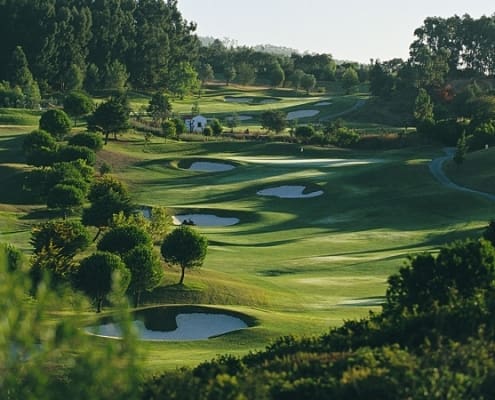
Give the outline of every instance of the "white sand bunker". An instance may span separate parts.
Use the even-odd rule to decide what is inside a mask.
[[[189,168],[189,170],[201,172],[220,172],[227,171],[231,170],[235,168],[233,165],[229,164],[220,163],[212,162],[193,162]]]
[[[338,305],[349,306],[379,306],[384,304],[386,299],[382,298],[369,298],[367,299],[353,299],[340,302]]]
[[[194,225],[208,227],[212,227],[229,226],[237,224],[241,221],[237,218],[221,217],[215,215],[207,214],[184,214],[182,215],[177,215],[172,217],[174,225],[180,225],[185,222]]]
[[[237,115],[237,120],[242,121],[250,120],[254,118],[252,116],[244,115],[239,115],[238,117]],[[233,117],[228,117],[225,119],[229,121],[233,119]]]
[[[287,114],[287,120],[291,120],[301,118],[313,117],[321,112],[318,110],[299,110],[297,111],[292,111]]]
[[[239,97],[225,96],[224,99],[225,102],[236,103],[249,103],[253,101],[253,98],[249,97]]]
[[[268,104],[275,103],[279,101],[278,99],[265,99],[261,101],[260,100],[260,104]]]
[[[323,191],[320,190],[309,193],[303,193],[306,188],[305,186],[301,186],[293,185],[295,186],[286,185],[277,187],[269,188],[258,191],[257,194],[263,196],[272,196],[282,198],[310,198],[319,196],[323,194]]]
[[[323,101],[325,102],[320,102],[314,105],[317,106],[325,106],[333,104],[331,103],[333,102]]]
[[[138,337],[143,340],[172,340],[176,341],[193,340],[200,340],[209,338],[248,327],[246,323],[239,318],[223,314],[191,313],[185,314],[178,314],[176,318],[177,329],[173,331],[166,331],[150,330],[146,328],[143,322],[139,320],[133,321],[133,325],[137,331]],[[113,338],[119,338],[123,335],[117,324],[109,323],[94,327],[90,327],[87,331],[98,336]]]

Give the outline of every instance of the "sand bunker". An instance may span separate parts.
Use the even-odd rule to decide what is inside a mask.
[[[323,194],[323,191],[320,190],[309,193],[303,193],[306,188],[305,186],[294,186],[284,185],[277,187],[269,188],[258,191],[257,194],[261,196],[272,196],[282,198],[310,198],[319,196]]]
[[[138,320],[133,321],[133,325],[137,331],[138,337],[143,340],[165,340],[184,341],[208,339],[208,338],[249,327],[246,323],[239,318],[224,314],[191,313],[185,314],[177,314],[176,319],[177,329],[170,331],[151,330],[146,328],[143,322]],[[117,324],[109,323],[94,327],[88,328],[88,332],[99,336],[113,338],[119,338],[123,335]]]
[[[240,220],[237,218],[219,217],[215,215],[207,214],[185,214],[181,215],[177,215],[172,217],[174,225],[182,225],[186,220],[186,223],[190,222],[194,225],[208,227],[230,226],[233,225],[238,224]]]
[[[295,119],[302,118],[312,117],[316,115],[321,112],[318,110],[299,110],[297,111],[292,111],[287,114],[287,120],[291,120]]]
[[[231,170],[235,168],[233,165],[229,164],[220,163],[212,162],[193,162],[189,168],[189,170],[201,172],[220,172],[227,171]]]
[[[254,118],[252,116],[244,115],[239,115],[238,117],[237,115],[237,120],[242,121],[250,120]],[[225,119],[229,121],[233,119],[233,117],[228,117]]]
[[[331,103],[333,102],[323,101],[325,102],[320,102],[314,105],[317,106],[325,106],[333,104]]]
[[[275,103],[279,101],[278,99],[265,99],[261,101],[260,100],[259,104],[268,104]]]

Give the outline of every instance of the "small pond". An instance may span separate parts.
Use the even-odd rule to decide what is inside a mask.
[[[186,224],[207,227],[216,227],[229,226],[233,225],[238,224],[240,220],[234,217],[220,217],[215,215],[209,214],[184,214],[180,215],[176,215],[172,217],[174,225],[180,225],[184,223]]]
[[[248,328],[252,324],[248,324],[250,318],[237,313],[208,307],[192,306],[162,306],[141,310],[134,313],[133,324],[138,334],[138,338],[142,340],[171,341],[184,341],[203,340],[242,329]],[[88,327],[86,332],[99,336],[111,338],[121,338],[121,332],[119,326],[109,320],[103,319],[100,325]]]

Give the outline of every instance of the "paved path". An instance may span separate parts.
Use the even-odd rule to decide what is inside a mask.
[[[429,166],[430,171],[435,178],[442,184],[452,189],[458,190],[482,196],[490,200],[495,201],[495,195],[488,193],[475,190],[462,186],[456,184],[449,179],[445,174],[443,170],[443,165],[445,161],[452,159],[455,153],[456,149],[451,147],[443,149],[446,154],[445,156],[433,159],[430,163]]]

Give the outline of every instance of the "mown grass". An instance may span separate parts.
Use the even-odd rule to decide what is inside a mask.
[[[258,326],[205,341],[191,342],[143,343],[147,369],[150,373],[183,365],[193,365],[223,353],[240,354],[262,348],[278,336],[318,334],[349,319],[365,316],[371,307],[365,299],[383,297],[387,278],[404,263],[408,254],[435,250],[448,241],[478,235],[492,217],[495,204],[481,197],[443,187],[429,174],[428,161],[443,154],[439,148],[418,147],[376,152],[305,146],[303,154],[298,146],[285,143],[231,142],[219,141],[185,143],[154,138],[146,146],[140,135],[124,135],[117,141],[111,141],[99,155],[100,161],[104,160],[113,166],[113,174],[128,184],[135,202],[144,205],[162,205],[174,212],[193,211],[240,218],[240,224],[227,227],[195,227],[209,240],[209,250],[203,267],[186,273],[185,286],[178,287],[179,270],[167,267],[163,284],[143,299],[150,304],[195,303],[219,305],[248,314],[260,321]],[[19,156],[22,135],[29,130],[22,128],[0,130],[0,211],[1,241],[9,241],[28,252],[30,226],[48,216],[43,205],[32,204],[22,191],[22,178],[27,168]],[[484,182],[490,182],[493,167],[489,152],[470,155],[456,178],[489,191]],[[258,190],[284,184],[304,185],[313,190],[323,190],[323,196],[306,199],[281,199],[256,195]],[[196,160],[225,161],[237,166],[234,170],[219,173],[190,171],[186,167]],[[364,164],[335,166],[330,162],[303,164],[269,164],[266,159],[295,159],[302,160],[317,159],[360,159]],[[349,305],[349,300],[364,300],[363,306]],[[263,95],[282,97],[280,92],[268,92]]]

